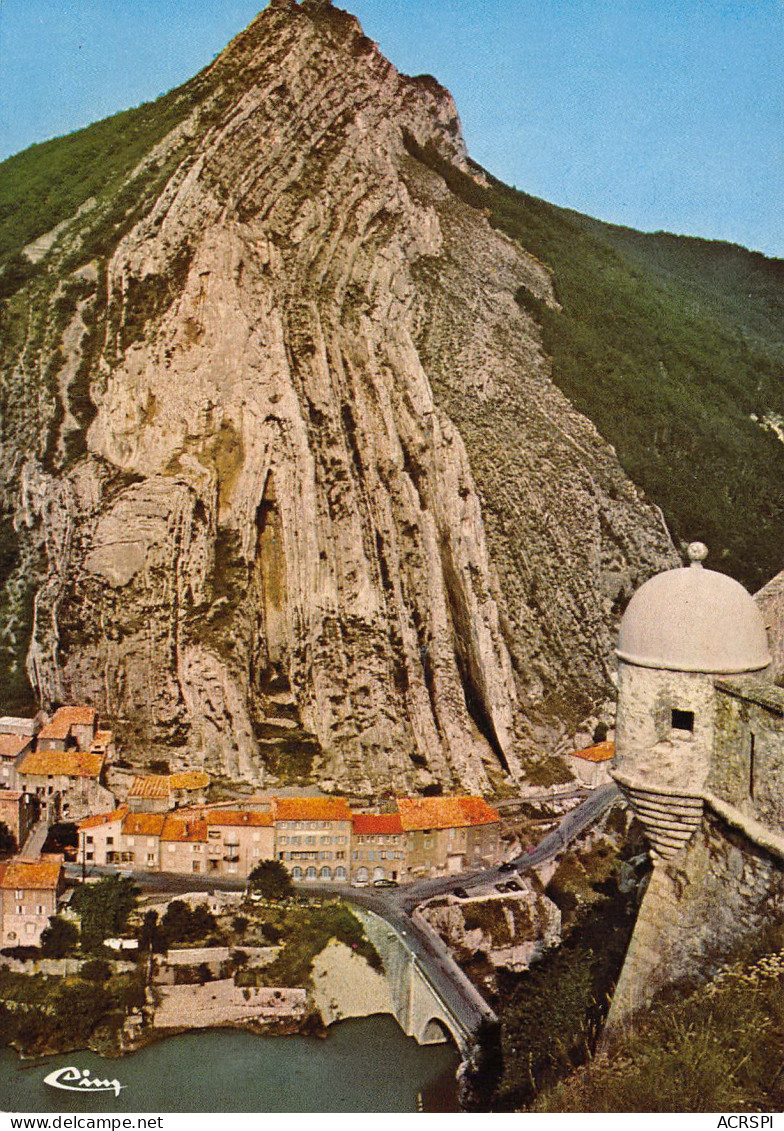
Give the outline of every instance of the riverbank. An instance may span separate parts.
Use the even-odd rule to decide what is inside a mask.
[[[405,1036],[391,1017],[382,1016],[341,1022],[331,1026],[325,1039],[299,1035],[269,1037],[238,1029],[213,1029],[167,1037],[115,1061],[108,1071],[106,1061],[92,1052],[73,1052],[41,1062],[23,1062],[9,1050],[0,1051],[0,1110],[46,1113],[51,1111],[160,1112],[416,1112],[420,1094],[424,1111],[458,1111],[456,1073],[460,1057],[451,1045],[421,1047]],[[90,1070],[93,1076],[115,1076],[122,1086],[121,1093],[87,1097],[54,1091],[43,1083],[45,1075],[67,1064]]]

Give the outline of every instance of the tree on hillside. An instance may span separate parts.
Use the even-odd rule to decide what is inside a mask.
[[[92,884],[81,884],[75,889],[72,905],[81,918],[83,949],[95,949],[101,945],[105,938],[122,933],[126,926],[130,914],[135,908],[138,891],[131,877],[110,876]]]
[[[192,907],[180,900],[170,902],[161,922],[159,934],[165,947],[177,942],[194,942],[205,938],[217,928],[216,918],[202,902]]]
[[[79,944],[79,932],[75,924],[59,917],[50,917],[49,924],[41,933],[40,942],[41,949],[46,957],[57,958],[63,958]]]
[[[277,900],[289,898],[294,895],[294,886],[287,870],[279,861],[270,860],[259,862],[249,876],[248,881],[250,889],[262,895],[265,899]]]

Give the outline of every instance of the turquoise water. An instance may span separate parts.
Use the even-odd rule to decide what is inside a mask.
[[[172,1112],[417,1112],[420,1094],[424,1111],[457,1111],[455,1073],[460,1059],[452,1044],[421,1047],[405,1036],[391,1016],[377,1016],[333,1025],[326,1039],[299,1036],[265,1037],[238,1030],[207,1030],[175,1036],[118,1059],[105,1059],[88,1052],[70,1053],[36,1062],[21,1060],[13,1050],[0,1050],[0,1111],[128,1113]],[[89,1070],[93,1077],[116,1079],[124,1086],[117,1097],[112,1093],[85,1096],[55,1089],[43,1083],[45,1075],[67,1064]]]

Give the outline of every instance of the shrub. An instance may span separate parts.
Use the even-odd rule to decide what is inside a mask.
[[[79,944],[79,931],[75,924],[57,916],[50,918],[48,926],[42,931],[40,940],[41,950],[46,957],[61,958],[72,952]]]

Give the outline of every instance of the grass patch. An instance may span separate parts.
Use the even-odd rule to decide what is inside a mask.
[[[320,906],[308,905],[270,906],[261,913],[262,929],[266,932],[269,925],[277,933],[283,949],[271,964],[261,969],[241,972],[237,975],[238,984],[295,987],[310,987],[313,960],[333,938],[345,944],[367,961],[371,968],[378,971],[382,970],[381,960],[374,946],[369,942],[359,921],[350,909],[338,902]]]
[[[784,950],[780,949],[756,958],[746,957],[725,968],[714,980],[685,994],[675,989],[664,994],[650,1012],[641,1018],[633,1035],[619,1042],[608,1054],[601,1055],[568,1080],[559,1083],[540,1096],[532,1109],[537,1111],[600,1112],[768,1112],[781,1111],[784,1104]]]

